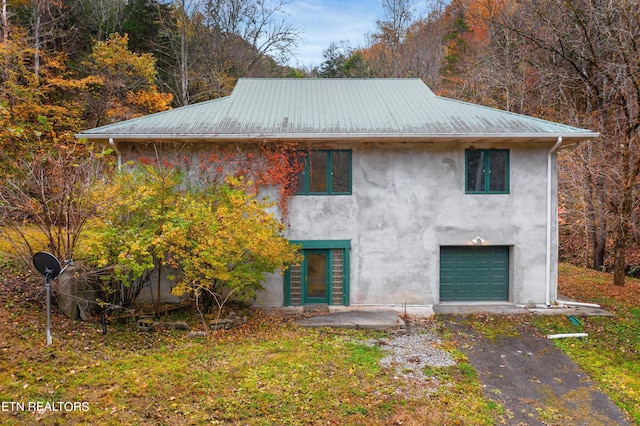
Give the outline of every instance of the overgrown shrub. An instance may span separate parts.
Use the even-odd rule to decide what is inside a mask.
[[[225,296],[232,294],[235,299],[248,300],[254,297],[266,274],[285,269],[298,260],[297,248],[289,243],[282,235],[285,226],[267,211],[273,204],[265,200],[258,200],[252,185],[241,178],[228,177],[224,183],[204,187],[184,186],[179,169],[146,165],[119,174],[111,185],[101,188],[101,192],[107,201],[97,220],[93,221],[84,246],[85,261],[97,268],[102,268],[106,294],[114,296],[124,294],[122,290],[130,285],[139,286],[148,281],[149,272],[155,268],[158,272],[159,281],[168,267],[177,272],[168,278],[175,280],[174,295],[190,295],[210,308],[215,300],[220,304]],[[109,302],[128,303],[132,301],[113,298]],[[162,296],[156,292],[156,303]]]

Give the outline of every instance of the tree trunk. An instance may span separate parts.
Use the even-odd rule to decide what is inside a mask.
[[[180,33],[181,44],[180,51],[180,90],[181,106],[189,105],[189,78],[188,55],[187,30],[188,21],[183,17],[183,22],[181,26]],[[184,1],[183,3],[183,14],[187,15],[184,7]]]
[[[606,228],[604,222],[605,221],[601,221],[598,231],[596,233],[596,237],[594,246],[593,251],[593,263],[592,265],[594,270],[602,271],[604,266],[604,261],[606,250]]]
[[[35,16],[34,23],[34,74],[37,83],[39,79],[40,63],[40,46],[41,42],[40,39],[41,19],[39,11],[36,9],[34,9]]]
[[[605,213],[604,184],[603,179],[599,177],[596,192],[596,211],[595,213],[596,219],[594,223],[594,230],[593,261],[593,269],[598,270],[603,270],[606,247],[606,222]]]
[[[633,190],[636,179],[640,172],[640,156],[631,167],[631,155],[632,137],[627,137],[624,141],[622,148],[622,170],[623,184],[619,214],[617,219],[619,222],[616,227],[616,232],[614,246],[614,286],[625,286],[626,252],[626,240],[630,230],[630,218],[632,217],[633,205]]]
[[[625,254],[624,231],[621,229],[619,229],[616,234],[616,239],[614,247],[614,285],[619,286],[625,286],[626,270]]]
[[[7,0],[2,0],[2,17],[3,37],[2,42],[7,42],[9,37],[9,28],[7,10]]]
[[[604,199],[602,187],[603,183],[601,178],[596,178],[597,184],[594,180],[590,166],[593,160],[592,147],[590,143],[586,143],[584,149],[584,154],[580,156],[581,162],[582,173],[584,180],[582,188],[585,208],[586,228],[587,240],[591,247],[591,251],[586,256],[587,259],[591,259],[591,267],[595,270],[601,270],[604,265],[604,261],[606,245],[606,232],[604,205]]]

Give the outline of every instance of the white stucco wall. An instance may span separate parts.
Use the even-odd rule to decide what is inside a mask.
[[[484,245],[510,246],[510,302],[517,304],[543,304],[545,300],[547,217],[546,195],[547,189],[547,154],[552,145],[492,144],[456,145],[429,143],[384,144],[361,143],[339,147],[352,149],[352,195],[324,196],[294,196],[290,202],[288,237],[293,240],[350,240],[350,306],[387,305],[427,306],[439,303],[439,260],[440,246],[455,245],[470,245],[473,238],[480,236],[485,240]],[[465,148],[479,149],[510,149],[510,194],[465,195]],[[257,304],[265,306],[281,306],[284,299],[282,276],[276,275],[266,281],[267,291],[261,294]],[[553,184],[552,271],[552,301],[555,297],[557,269],[556,185],[554,156]]]
[[[547,216],[547,157],[552,144],[492,143],[463,144],[441,143],[379,143],[355,142],[350,144],[324,145],[318,149],[340,148],[352,150],[352,195],[296,196],[291,198],[289,207],[287,237],[293,240],[351,240],[349,280],[349,306],[389,306],[428,307],[439,302],[440,246],[469,245],[477,235],[485,240],[484,245],[510,246],[510,302],[521,305],[545,303]],[[465,153],[467,149],[510,149],[510,193],[493,195],[465,194]],[[557,262],[557,187],[555,153],[552,158],[552,226],[550,300],[556,300]],[[284,306],[284,276],[273,273],[265,282],[265,291],[260,293],[255,305],[266,307]],[[213,148],[210,144],[174,145],[161,144],[166,157],[175,157],[178,153],[196,159]],[[122,147],[124,161],[146,155],[151,157],[155,154],[152,144]],[[276,195],[267,190],[261,195]],[[167,295],[172,283],[167,282]]]

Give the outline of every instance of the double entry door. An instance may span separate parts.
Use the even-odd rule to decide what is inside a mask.
[[[300,246],[303,261],[299,264],[293,265],[286,271],[284,282],[284,306],[301,306],[314,304],[349,305],[349,262],[350,240],[291,240],[292,243]]]

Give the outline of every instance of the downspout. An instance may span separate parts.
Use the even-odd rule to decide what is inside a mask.
[[[546,243],[546,266],[545,289],[545,305],[550,307],[550,296],[551,274],[551,231],[552,233],[551,219],[553,214],[552,195],[552,154],[558,149],[562,143],[562,137],[560,136],[554,146],[548,151],[547,160],[547,200]]]
[[[121,170],[122,162],[122,157],[120,152],[117,147],[117,146],[114,141],[113,138],[109,138],[109,143],[114,150],[117,156],[117,169],[118,171]]]

